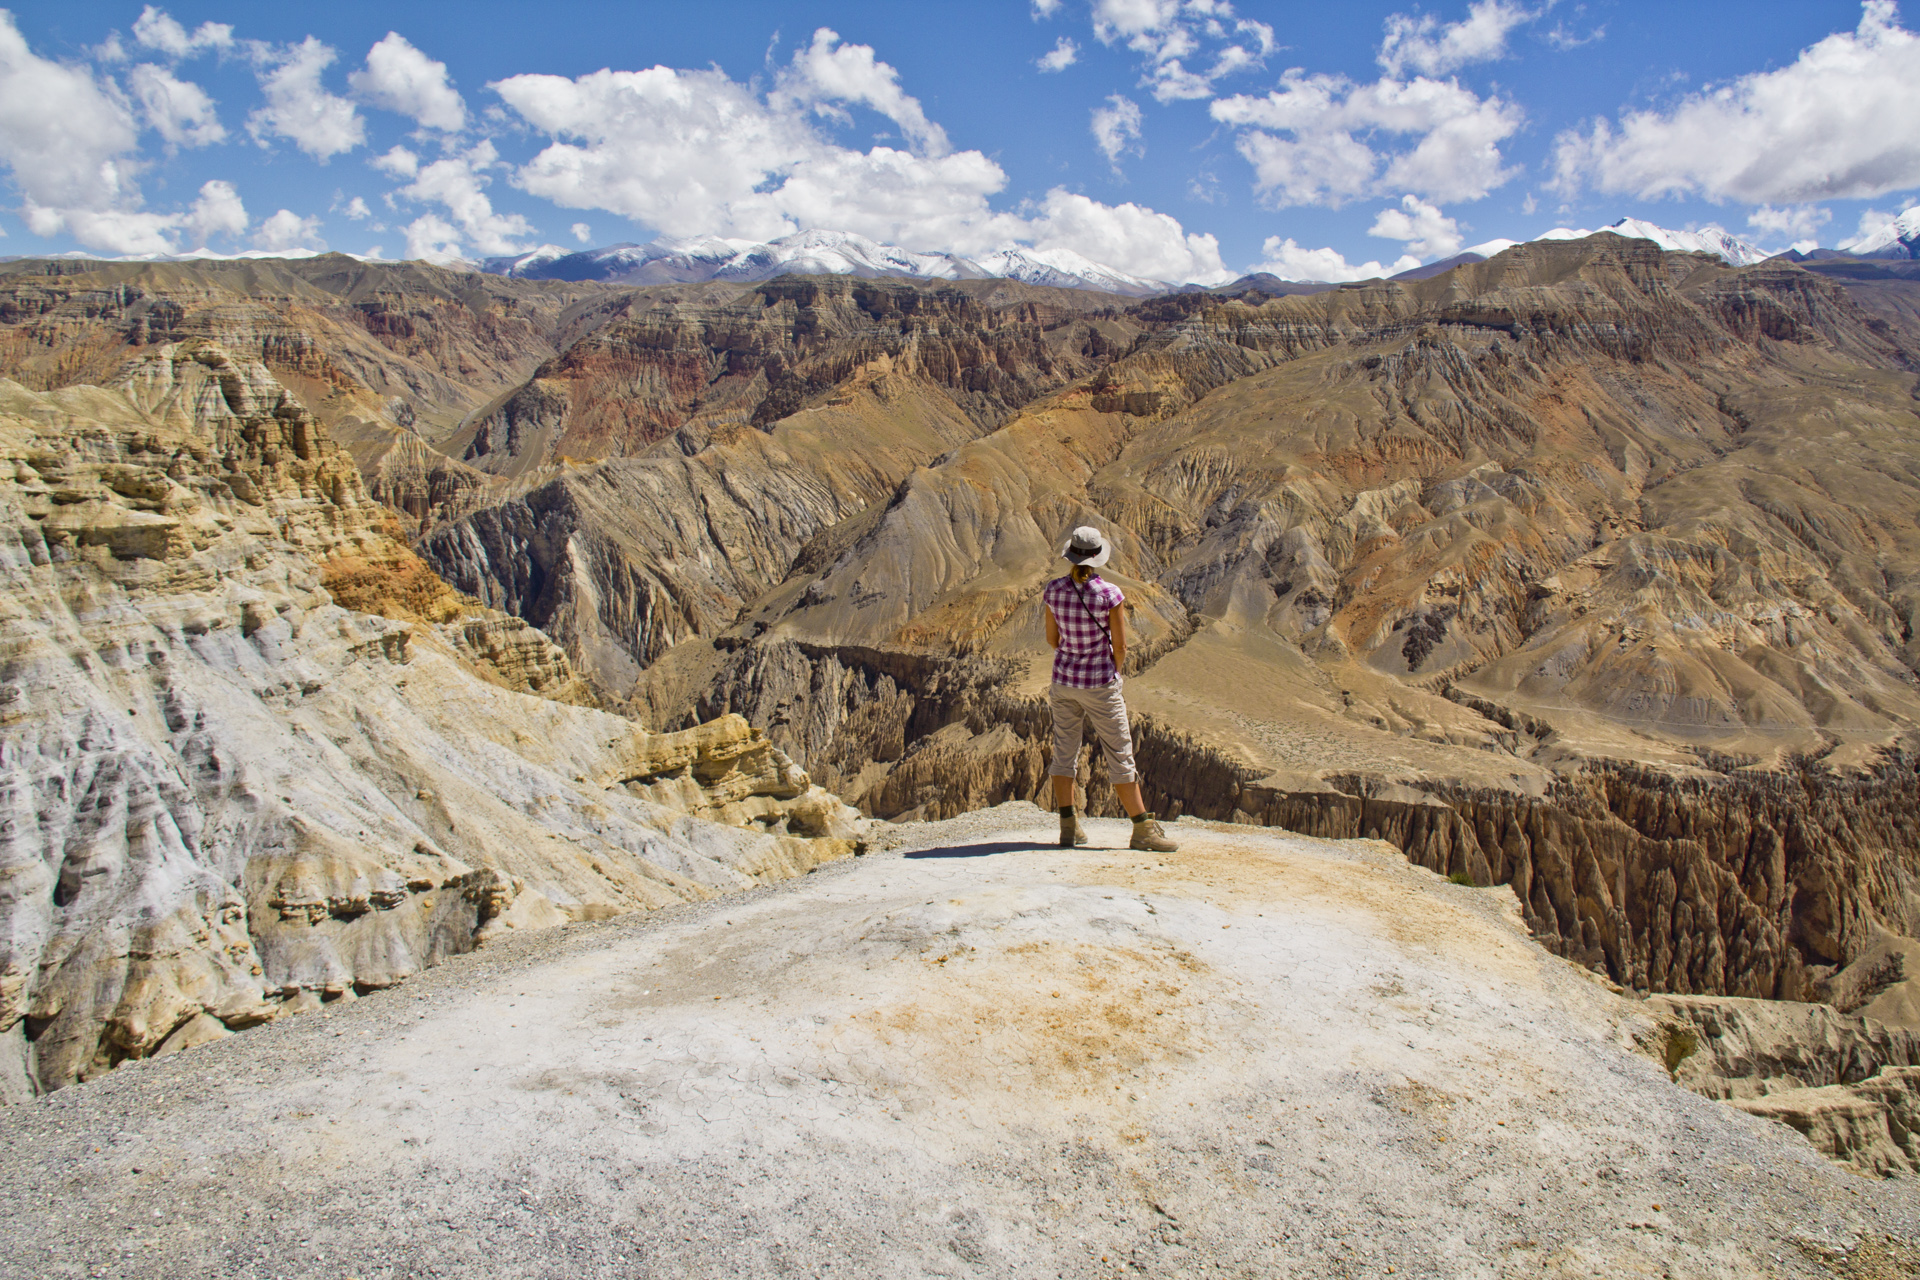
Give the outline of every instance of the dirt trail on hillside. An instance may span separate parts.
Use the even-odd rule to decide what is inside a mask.
[[[1031,806],[1011,805],[950,822],[888,829],[896,848],[744,896],[506,940],[372,997],[286,1020],[0,1112],[0,1194],[10,1206],[0,1276],[502,1276],[1768,1276],[1893,1275],[1919,1257],[1920,1201],[1910,1181],[1875,1183],[1825,1161],[1796,1133],[1686,1092],[1631,1047],[1639,1006],[1529,941],[1510,891],[1459,887],[1409,865],[1390,847],[1182,821],[1177,855],[1125,852],[1125,823],[1091,822],[1095,848],[1060,852]]]

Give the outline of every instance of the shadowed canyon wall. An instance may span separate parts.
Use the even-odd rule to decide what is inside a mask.
[[[1588,761],[1577,773],[1551,778],[1541,794],[1435,779],[1391,783],[1369,774],[1331,775],[1307,789],[1288,785],[1150,716],[1135,718],[1134,745],[1149,804],[1162,813],[1276,826],[1326,838],[1381,838],[1400,846],[1415,863],[1477,884],[1511,884],[1535,935],[1553,951],[1638,989],[1798,1000],[1822,998],[1820,984],[1872,946],[1882,932],[1920,933],[1920,768],[1911,749],[1894,749],[1872,769],[1839,773],[1804,757],[1781,769],[1676,772],[1615,761]],[[1017,798],[1048,805],[1051,717],[1044,698],[1013,693],[1019,674],[990,659],[953,660],[867,650],[811,650],[786,642],[735,650],[690,718],[736,713],[763,725],[825,784],[878,815],[939,819]],[[1097,748],[1083,750],[1081,776],[1090,812],[1119,815]]]

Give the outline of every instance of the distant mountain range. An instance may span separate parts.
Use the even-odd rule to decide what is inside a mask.
[[[469,265],[487,273],[517,278],[643,284],[725,281],[752,283],[787,274],[823,274],[934,280],[1009,278],[1036,285],[1092,290],[1136,297],[1205,287],[1133,276],[1068,250],[1010,246],[977,256],[907,249],[848,232],[813,229],[766,242],[711,236],[621,244],[577,251],[550,244],[516,255],[491,257]],[[1665,250],[1713,253],[1734,266],[1748,266],[1778,255],[1800,260],[1833,258],[1920,259],[1920,206],[1913,207],[1882,228],[1833,248],[1773,255],[1746,240],[1716,228],[1694,231],[1669,229],[1639,219],[1623,218],[1598,230],[1652,242]],[[1397,280],[1427,279],[1463,264],[1483,261],[1520,241],[1495,239],[1391,277]],[[111,261],[191,261],[313,257],[314,250],[217,252],[202,248],[179,254],[128,255]],[[1274,296],[1332,288],[1336,282],[1289,280],[1257,272],[1214,289],[1229,293],[1255,288]],[[1593,230],[1558,227],[1535,237],[1537,241],[1575,240],[1597,233]],[[85,259],[99,256],[72,251],[52,257]]]
[[[972,258],[947,253],[914,251],[845,232],[811,230],[764,243],[718,237],[670,239],[576,251],[548,244],[524,254],[485,259],[482,271],[519,278],[652,284],[723,280],[755,282],[784,274],[846,274],[866,278],[969,279],[1007,277],[1034,284],[1087,289],[1137,296],[1201,287],[1128,275],[1065,250],[1042,251],[1013,247]],[[1714,253],[1735,266],[1751,265],[1772,256],[1757,246],[1721,231],[1675,231],[1636,219],[1622,219],[1601,229],[1654,242],[1664,249]],[[1399,274],[1394,279],[1424,279],[1465,263],[1482,261],[1519,242],[1503,239],[1485,242],[1452,257]],[[1265,272],[1239,278],[1223,289],[1237,291],[1252,287],[1268,293],[1309,292],[1332,285],[1322,281],[1284,281]],[[1540,240],[1582,239],[1595,231],[1561,227],[1542,234]]]
[[[627,243],[577,252],[549,244],[522,255],[488,258],[480,265],[484,272],[522,278],[650,284],[717,280],[753,283],[785,274],[842,274],[865,278],[965,279],[1010,278],[1032,284],[1096,290],[1130,296],[1144,296],[1167,291],[1167,283],[1129,275],[1069,251],[1009,247],[975,258],[940,252],[920,252],[878,242],[857,234],[815,229],[763,243],[713,236],[684,239],[661,238],[644,245]]]

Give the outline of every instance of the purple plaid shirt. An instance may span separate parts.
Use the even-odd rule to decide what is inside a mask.
[[[1043,600],[1057,623],[1060,639],[1052,671],[1052,681],[1072,687],[1095,688],[1111,684],[1120,677],[1113,660],[1107,614],[1122,605],[1124,597],[1119,589],[1095,575],[1077,588],[1068,576],[1054,579],[1043,590]]]

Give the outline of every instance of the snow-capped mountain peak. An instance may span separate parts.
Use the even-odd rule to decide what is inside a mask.
[[[683,239],[662,238],[645,245],[625,244],[543,258],[544,249],[530,254],[488,259],[481,268],[490,273],[536,278],[615,281],[634,284],[683,283],[717,280],[752,283],[787,274],[837,274],[868,278],[951,280],[1005,277],[1043,286],[1090,289],[1139,296],[1165,291],[1167,284],[1123,273],[1068,250],[1038,250],[1014,244],[973,258],[942,252],[917,251],[883,243],[855,233],[812,228],[763,243],[712,236]]]
[[[1920,205],[1909,208],[1883,227],[1836,246],[1840,251],[1857,257],[1920,258]]]
[[[1161,283],[1123,273],[1095,262],[1071,250],[1039,250],[1011,246],[977,257],[973,261],[983,275],[1016,279],[1030,284],[1074,288],[1090,288],[1124,294],[1144,294],[1158,292],[1165,288]]]
[[[548,243],[530,251],[502,259],[494,260],[510,264],[497,273],[508,275],[520,275],[528,268],[535,267],[568,256],[570,251],[560,246]]]

